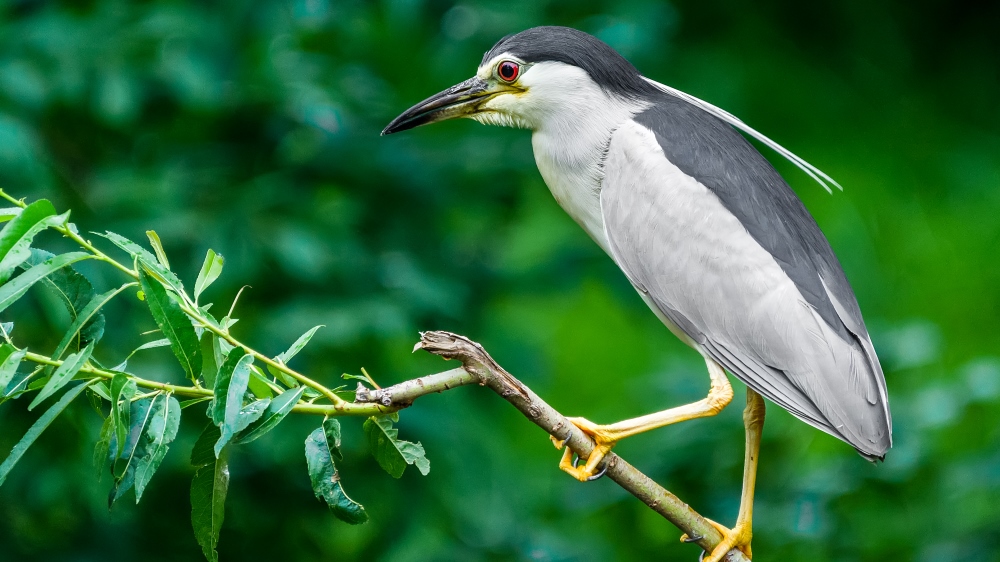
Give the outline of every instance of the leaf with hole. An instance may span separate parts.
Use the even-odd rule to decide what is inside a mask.
[[[388,417],[370,417],[364,424],[364,430],[368,439],[370,451],[381,467],[388,473],[395,478],[401,477],[407,465],[414,464],[423,475],[429,474],[430,463],[421,444],[398,439],[398,430],[392,427],[392,422]]]
[[[55,370],[39,393],[29,405],[28,410],[30,411],[47,398],[55,393],[72,380],[75,375],[84,365],[89,358],[93,350],[93,342],[83,350],[78,353],[67,356],[66,360],[59,366]]]
[[[139,268],[140,283],[146,295],[146,302],[155,321],[162,332],[170,342],[170,347],[184,371],[190,380],[196,381],[202,369],[201,346],[190,319],[182,310],[180,305],[168,295],[163,286],[149,274],[144,263]]]
[[[334,457],[339,456],[338,443],[331,443],[327,435],[334,434],[339,435],[339,423],[334,419],[325,419],[323,427],[315,429],[307,438],[305,444],[305,452],[308,470],[315,496],[327,504],[335,516],[350,524],[359,524],[368,521],[368,516],[363,506],[347,496],[342,486],[339,473],[334,463]]]

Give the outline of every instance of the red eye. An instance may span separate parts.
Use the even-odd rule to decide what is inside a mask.
[[[517,63],[510,61],[502,61],[497,68],[497,75],[503,80],[507,82],[513,82],[518,77],[520,68]]]

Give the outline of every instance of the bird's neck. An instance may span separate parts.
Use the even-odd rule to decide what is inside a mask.
[[[605,98],[583,103],[572,111],[560,111],[549,116],[533,130],[532,143],[536,164],[543,178],[557,202],[603,249],[608,250],[600,206],[600,191],[603,178],[603,162],[612,135],[617,128],[646,107],[644,103]]]

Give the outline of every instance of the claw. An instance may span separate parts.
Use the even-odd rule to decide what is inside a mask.
[[[606,473],[608,469],[608,464],[604,463],[600,471],[600,472],[588,477],[586,480],[589,481],[594,481],[599,479],[603,477]],[[577,468],[578,463],[580,459],[575,454],[572,463],[573,468]]]
[[[600,478],[606,473],[607,465],[605,464],[600,471],[596,471],[601,462],[617,441],[606,435],[602,428],[583,418],[568,418],[577,428],[594,439],[596,446],[587,459],[584,467],[578,467],[579,461],[567,447],[558,467],[581,482],[592,481]],[[562,449],[566,442],[558,440],[550,435],[553,444]]]
[[[750,525],[746,523],[743,524],[739,523],[731,530],[720,524],[710,519],[705,519],[709,523],[719,531],[723,538],[710,554],[703,553],[699,559],[705,562],[718,562],[722,560],[729,551],[735,548],[743,552],[748,559],[752,559],[752,553],[750,544],[752,537],[752,531]],[[681,537],[681,542],[693,542],[686,534]]]
[[[554,435],[550,435],[550,440],[557,450],[562,450],[564,446],[566,441],[557,439]]]

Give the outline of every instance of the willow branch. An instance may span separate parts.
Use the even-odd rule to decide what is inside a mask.
[[[360,386],[356,400],[363,402],[377,402],[386,408],[399,409],[407,406],[418,396],[473,382],[486,387],[498,394],[548,434],[560,440],[581,458],[587,458],[595,447],[593,440],[493,360],[482,346],[460,335],[439,331],[422,333],[421,338],[415,349],[422,349],[446,359],[454,359],[462,362],[463,368],[433,375],[433,381],[426,381],[431,377],[425,377],[423,384],[409,381],[388,388],[370,391]],[[604,460],[609,478],[676,526],[694,540],[697,545],[709,553],[722,539],[721,534],[703,517],[685,503],[614,453],[609,453]],[[748,562],[742,552],[734,549],[723,559],[729,562]]]

